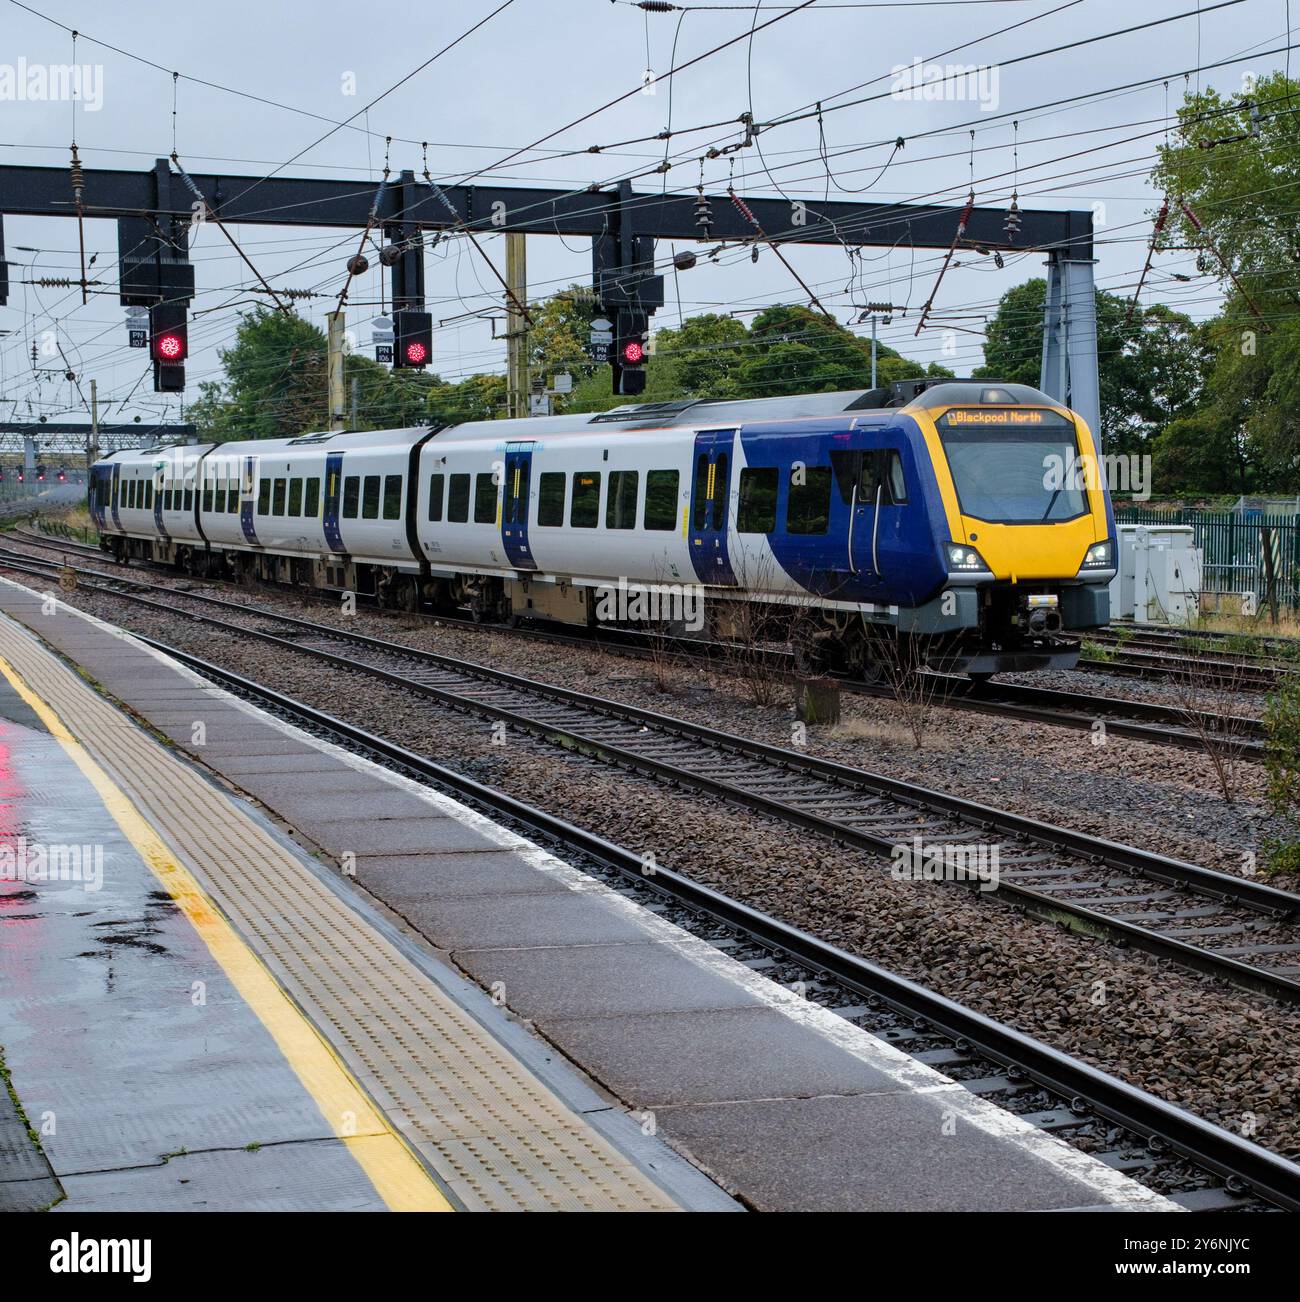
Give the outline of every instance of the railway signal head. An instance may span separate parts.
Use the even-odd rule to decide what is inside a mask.
[[[404,309],[396,312],[393,319],[394,339],[393,365],[397,368],[424,369],[432,358],[432,319],[429,313]]]
[[[181,302],[168,301],[155,304],[150,308],[149,321],[150,354],[154,367],[154,391],[172,392],[182,390],[185,384],[184,364],[188,356],[188,326],[186,305]]]
[[[614,392],[621,395],[636,395],[644,391],[646,384],[645,364],[647,355],[648,313],[643,311],[625,310],[617,313],[614,347],[611,359]]]

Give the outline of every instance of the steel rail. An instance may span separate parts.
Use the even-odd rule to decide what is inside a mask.
[[[910,826],[881,835],[820,812],[815,805],[850,794],[888,801],[901,809],[941,815],[956,822],[959,838],[969,829],[992,831],[1068,854],[1073,872],[1100,865],[1261,914],[1273,921],[1293,921],[1300,912],[1300,896],[1255,882],[989,807],[966,799],[570,689],[287,615],[257,611],[223,599],[162,589],[169,594],[277,622],[316,637],[435,667],[454,680],[443,687],[342,654],[198,613],[187,617],[221,630],[312,657],[434,699],[447,706],[511,724],[545,740],[611,764],[714,795],[839,842],[892,858]],[[1001,876],[996,893],[1027,914],[1089,936],[1102,937],[1286,1002],[1300,1003],[1300,982],[1266,968],[1259,967],[1013,881]],[[688,762],[709,752],[761,763],[775,772],[822,779],[834,788],[810,809],[736,781],[731,759],[716,772],[698,772]],[[581,712],[579,723],[543,709],[532,716],[513,706],[468,696],[465,682],[486,684]],[[657,737],[691,741],[692,751],[666,758],[646,753],[646,745]],[[174,605],[92,584],[93,588],[173,616]],[[601,720],[635,724],[642,736],[602,735]],[[954,835],[954,829],[928,828],[927,843],[942,844]],[[979,889],[980,878],[968,877],[956,883]]]

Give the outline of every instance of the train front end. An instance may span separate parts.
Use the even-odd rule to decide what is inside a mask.
[[[948,574],[940,603],[958,616],[947,625],[955,631],[943,659],[977,678],[995,673],[1073,667],[1078,661],[1080,634],[1108,623],[1110,582],[1116,571],[1116,533],[1100,452],[1085,421],[1041,392],[1026,385],[966,382],[937,385],[923,392],[905,409],[922,430],[938,485],[946,536],[939,539]]]

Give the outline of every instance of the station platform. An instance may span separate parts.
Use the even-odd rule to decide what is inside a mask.
[[[122,631],[6,579],[0,583],[0,1053],[24,1117],[0,1117],[0,1206],[145,1209],[226,1208],[713,1210],[1177,1210],[1175,1205],[729,957],[462,804],[309,734],[225,692]],[[5,845],[14,853],[83,847],[81,879],[54,881],[3,873]]]

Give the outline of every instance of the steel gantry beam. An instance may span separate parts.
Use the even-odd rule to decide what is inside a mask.
[[[1057,297],[1046,326],[1042,388],[1062,401],[1070,400],[1098,430],[1095,322],[1092,310],[1093,215],[1087,210],[1020,210],[1019,229],[1010,229],[1005,208],[770,198],[636,192],[629,184],[574,190],[512,186],[434,185],[405,170],[376,194],[375,183],[343,180],[190,173],[201,200],[163,158],[147,171],[85,168],[81,210],[86,217],[117,219],[132,226],[123,243],[139,242],[142,221],[165,230],[188,222],[203,203],[222,223],[365,228],[376,222],[403,252],[391,269],[394,302],[417,308],[423,297],[423,264],[415,234],[451,230],[591,237],[597,286],[647,283],[647,252],[656,240],[731,242],[761,239],[776,244],[840,245],[1048,253]],[[0,165],[0,214],[41,217],[78,214],[66,169]],[[174,257],[184,259],[183,241]]]
[[[753,239],[754,227],[727,195],[707,195],[708,223],[700,222],[700,196],[596,188],[581,191],[540,188],[450,185],[440,188],[452,212],[429,185],[407,170],[383,191],[379,216],[382,225],[446,231],[464,225],[478,231],[599,236],[607,231],[611,209],[629,214],[636,234],[657,239],[727,241]],[[894,245],[947,249],[951,245],[962,209],[950,206],[757,198],[744,199],[769,237],[788,243]],[[210,208],[223,222],[361,228],[368,224],[377,188],[371,183],[338,180],[190,173]],[[142,172],[86,168],[83,209],[87,217],[172,216],[190,220],[195,199],[159,159],[154,169]],[[973,207],[968,218],[963,246],[1005,250],[1067,250],[1075,260],[1092,258],[1092,216],[1089,211],[1022,210],[1022,226],[1014,238],[1007,236],[1005,208]],[[66,169],[4,165],[0,170],[0,213],[31,216],[76,215]]]

